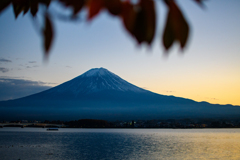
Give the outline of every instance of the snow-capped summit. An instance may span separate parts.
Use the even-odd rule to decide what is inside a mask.
[[[102,68],[94,68],[89,70],[81,75],[83,77],[100,76],[105,76],[110,74],[114,75],[116,75],[106,69],[101,67]]]
[[[85,94],[95,93],[101,91],[111,91],[132,92],[147,92],[147,91],[136,86],[124,80],[118,76],[104,68],[94,68],[71,80],[60,85],[49,90],[48,93],[55,94],[53,93],[62,94],[69,93],[75,96],[79,96]]]

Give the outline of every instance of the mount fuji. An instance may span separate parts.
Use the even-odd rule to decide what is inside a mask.
[[[53,120],[69,120],[82,119],[86,118],[91,119],[120,120],[145,119],[164,119],[195,118],[224,118],[229,119],[234,118],[239,118],[240,114],[240,106],[224,105],[217,105],[204,102],[198,102],[188,99],[178,97],[162,95],[140,88],[124,80],[115,74],[103,68],[94,68],[71,80],[52,88],[42,92],[25,97],[14,100],[4,101],[0,101],[0,116],[2,120],[24,119]]]

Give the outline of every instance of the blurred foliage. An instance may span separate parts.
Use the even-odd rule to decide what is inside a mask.
[[[123,25],[127,31],[138,43],[140,46],[143,42],[151,45],[155,35],[156,35],[156,6],[157,0],[137,0],[133,1],[129,0],[0,0],[0,14],[4,10],[11,5],[13,9],[16,19],[21,12],[24,15],[30,11],[33,18],[35,18],[37,14],[43,14],[44,19],[45,19],[43,28],[41,32],[43,40],[45,55],[49,55],[48,54],[51,48],[54,37],[53,19],[49,12],[49,6],[52,2],[60,4],[72,10],[72,14],[70,15],[69,19],[74,20],[81,11],[86,10],[87,14],[87,20],[90,21],[94,19],[102,10],[107,10],[109,14],[113,16],[118,17],[122,20]],[[168,50],[173,46],[174,42],[178,42],[183,50],[188,40],[189,34],[189,25],[177,4],[175,0],[162,0],[165,4],[168,9],[167,19],[164,30],[162,40],[164,48]],[[39,12],[39,5],[43,5],[46,8],[43,12]],[[203,6],[203,0],[193,0],[201,6]]]

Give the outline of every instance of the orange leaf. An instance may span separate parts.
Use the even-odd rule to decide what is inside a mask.
[[[88,20],[90,20],[94,17],[100,12],[103,7],[104,9],[104,0],[89,0],[88,7]]]
[[[47,14],[45,16],[45,27],[43,31],[44,40],[44,44],[45,54],[48,55],[48,53],[51,47],[53,39],[54,33],[53,34],[53,29],[51,20]]]

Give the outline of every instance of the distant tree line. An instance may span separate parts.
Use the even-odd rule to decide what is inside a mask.
[[[106,120],[102,120],[86,119],[81,119],[79,120],[71,121],[64,123],[67,125],[69,126],[67,127],[74,128],[105,128],[112,127],[109,122],[105,121]]]

